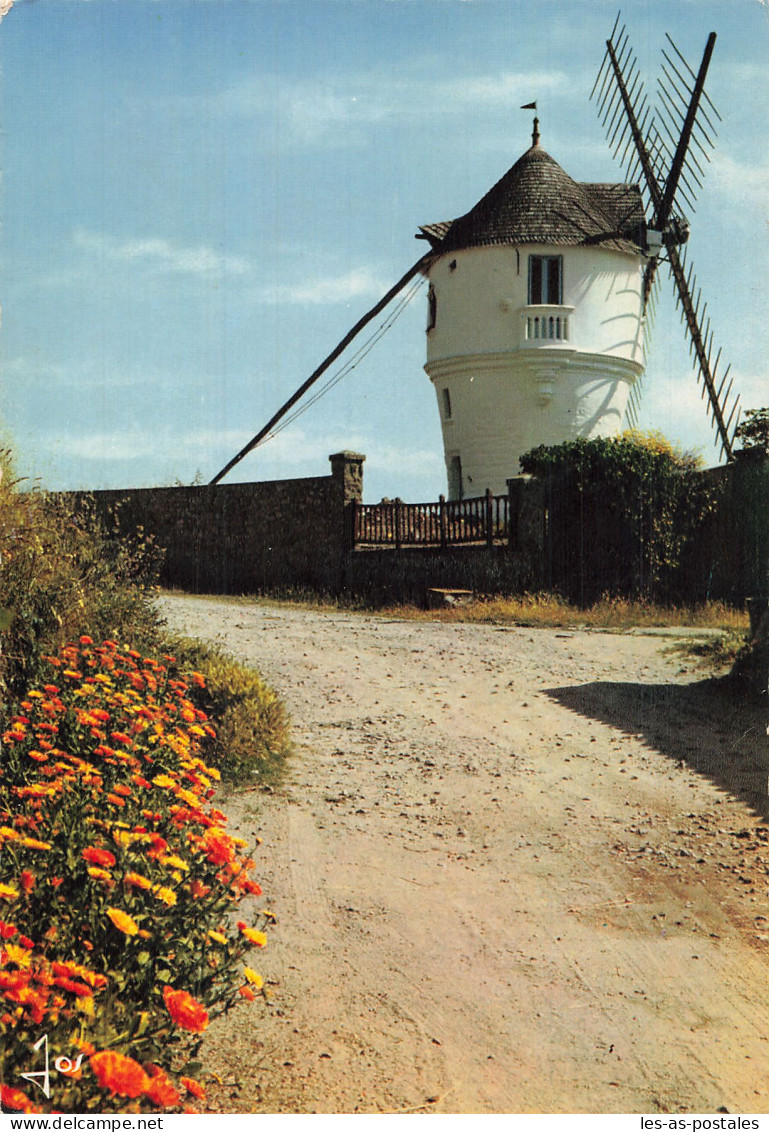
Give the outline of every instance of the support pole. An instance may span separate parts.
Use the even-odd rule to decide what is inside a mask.
[[[417,274],[432,260],[434,253],[430,252],[421,257],[381,299],[359,320],[310,376],[280,408],[267,423],[238,454],[229,461],[210,482],[210,486],[217,484],[227,473],[262,441],[289,410],[342,353],[364,327],[384,309],[391,301],[407,284]]]

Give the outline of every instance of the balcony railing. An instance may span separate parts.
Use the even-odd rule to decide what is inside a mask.
[[[570,322],[574,307],[547,305],[537,305],[522,308],[523,330],[524,345],[531,346],[562,345],[570,341]]]

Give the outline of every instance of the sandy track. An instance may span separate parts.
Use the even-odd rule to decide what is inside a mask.
[[[730,703],[718,682],[707,681],[664,652],[669,640],[660,637],[427,623],[173,596],[161,599],[169,623],[191,635],[223,641],[234,654],[255,664],[283,695],[292,715],[296,752],[286,790],[269,797],[250,791],[229,796],[225,806],[241,833],[263,837],[258,875],[278,921],[261,962],[273,1005],[243,1009],[214,1026],[203,1055],[223,1083],[210,1091],[213,1105],[231,1112],[542,1112],[769,1112],[769,842],[761,814],[766,794],[766,711]]]

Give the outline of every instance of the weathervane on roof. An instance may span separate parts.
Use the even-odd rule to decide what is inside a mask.
[[[539,126],[539,120],[535,113],[533,123],[532,144],[535,146],[539,144],[540,137]],[[537,108],[537,103],[535,101],[521,106],[521,109],[530,109],[536,112]]]

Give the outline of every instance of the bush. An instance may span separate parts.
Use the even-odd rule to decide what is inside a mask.
[[[281,777],[290,749],[288,721],[283,703],[272,689],[267,686],[257,672],[241,664],[213,646],[196,641],[174,639],[168,642],[170,648],[187,669],[196,669],[204,678],[205,687],[194,689],[195,701],[216,723],[216,736],[209,741],[208,752],[219,768],[225,780],[231,782],[255,781],[262,785],[274,785]]]
[[[687,550],[707,514],[716,506],[716,491],[699,472],[699,458],[677,450],[658,434],[627,433],[615,438],[579,439],[551,447],[541,446],[520,457],[522,470],[545,481],[548,512],[550,586],[583,606],[607,594],[668,604],[687,596],[679,571]]]
[[[151,601],[162,556],[152,537],[140,531],[131,538],[109,539],[92,506],[75,507],[64,495],[53,496],[37,490],[19,492],[9,451],[0,452],[0,608],[3,612],[3,647],[0,675],[10,698],[17,698],[41,671],[41,657],[85,632],[102,639],[130,639],[135,648],[148,649],[157,644],[160,619]]]

